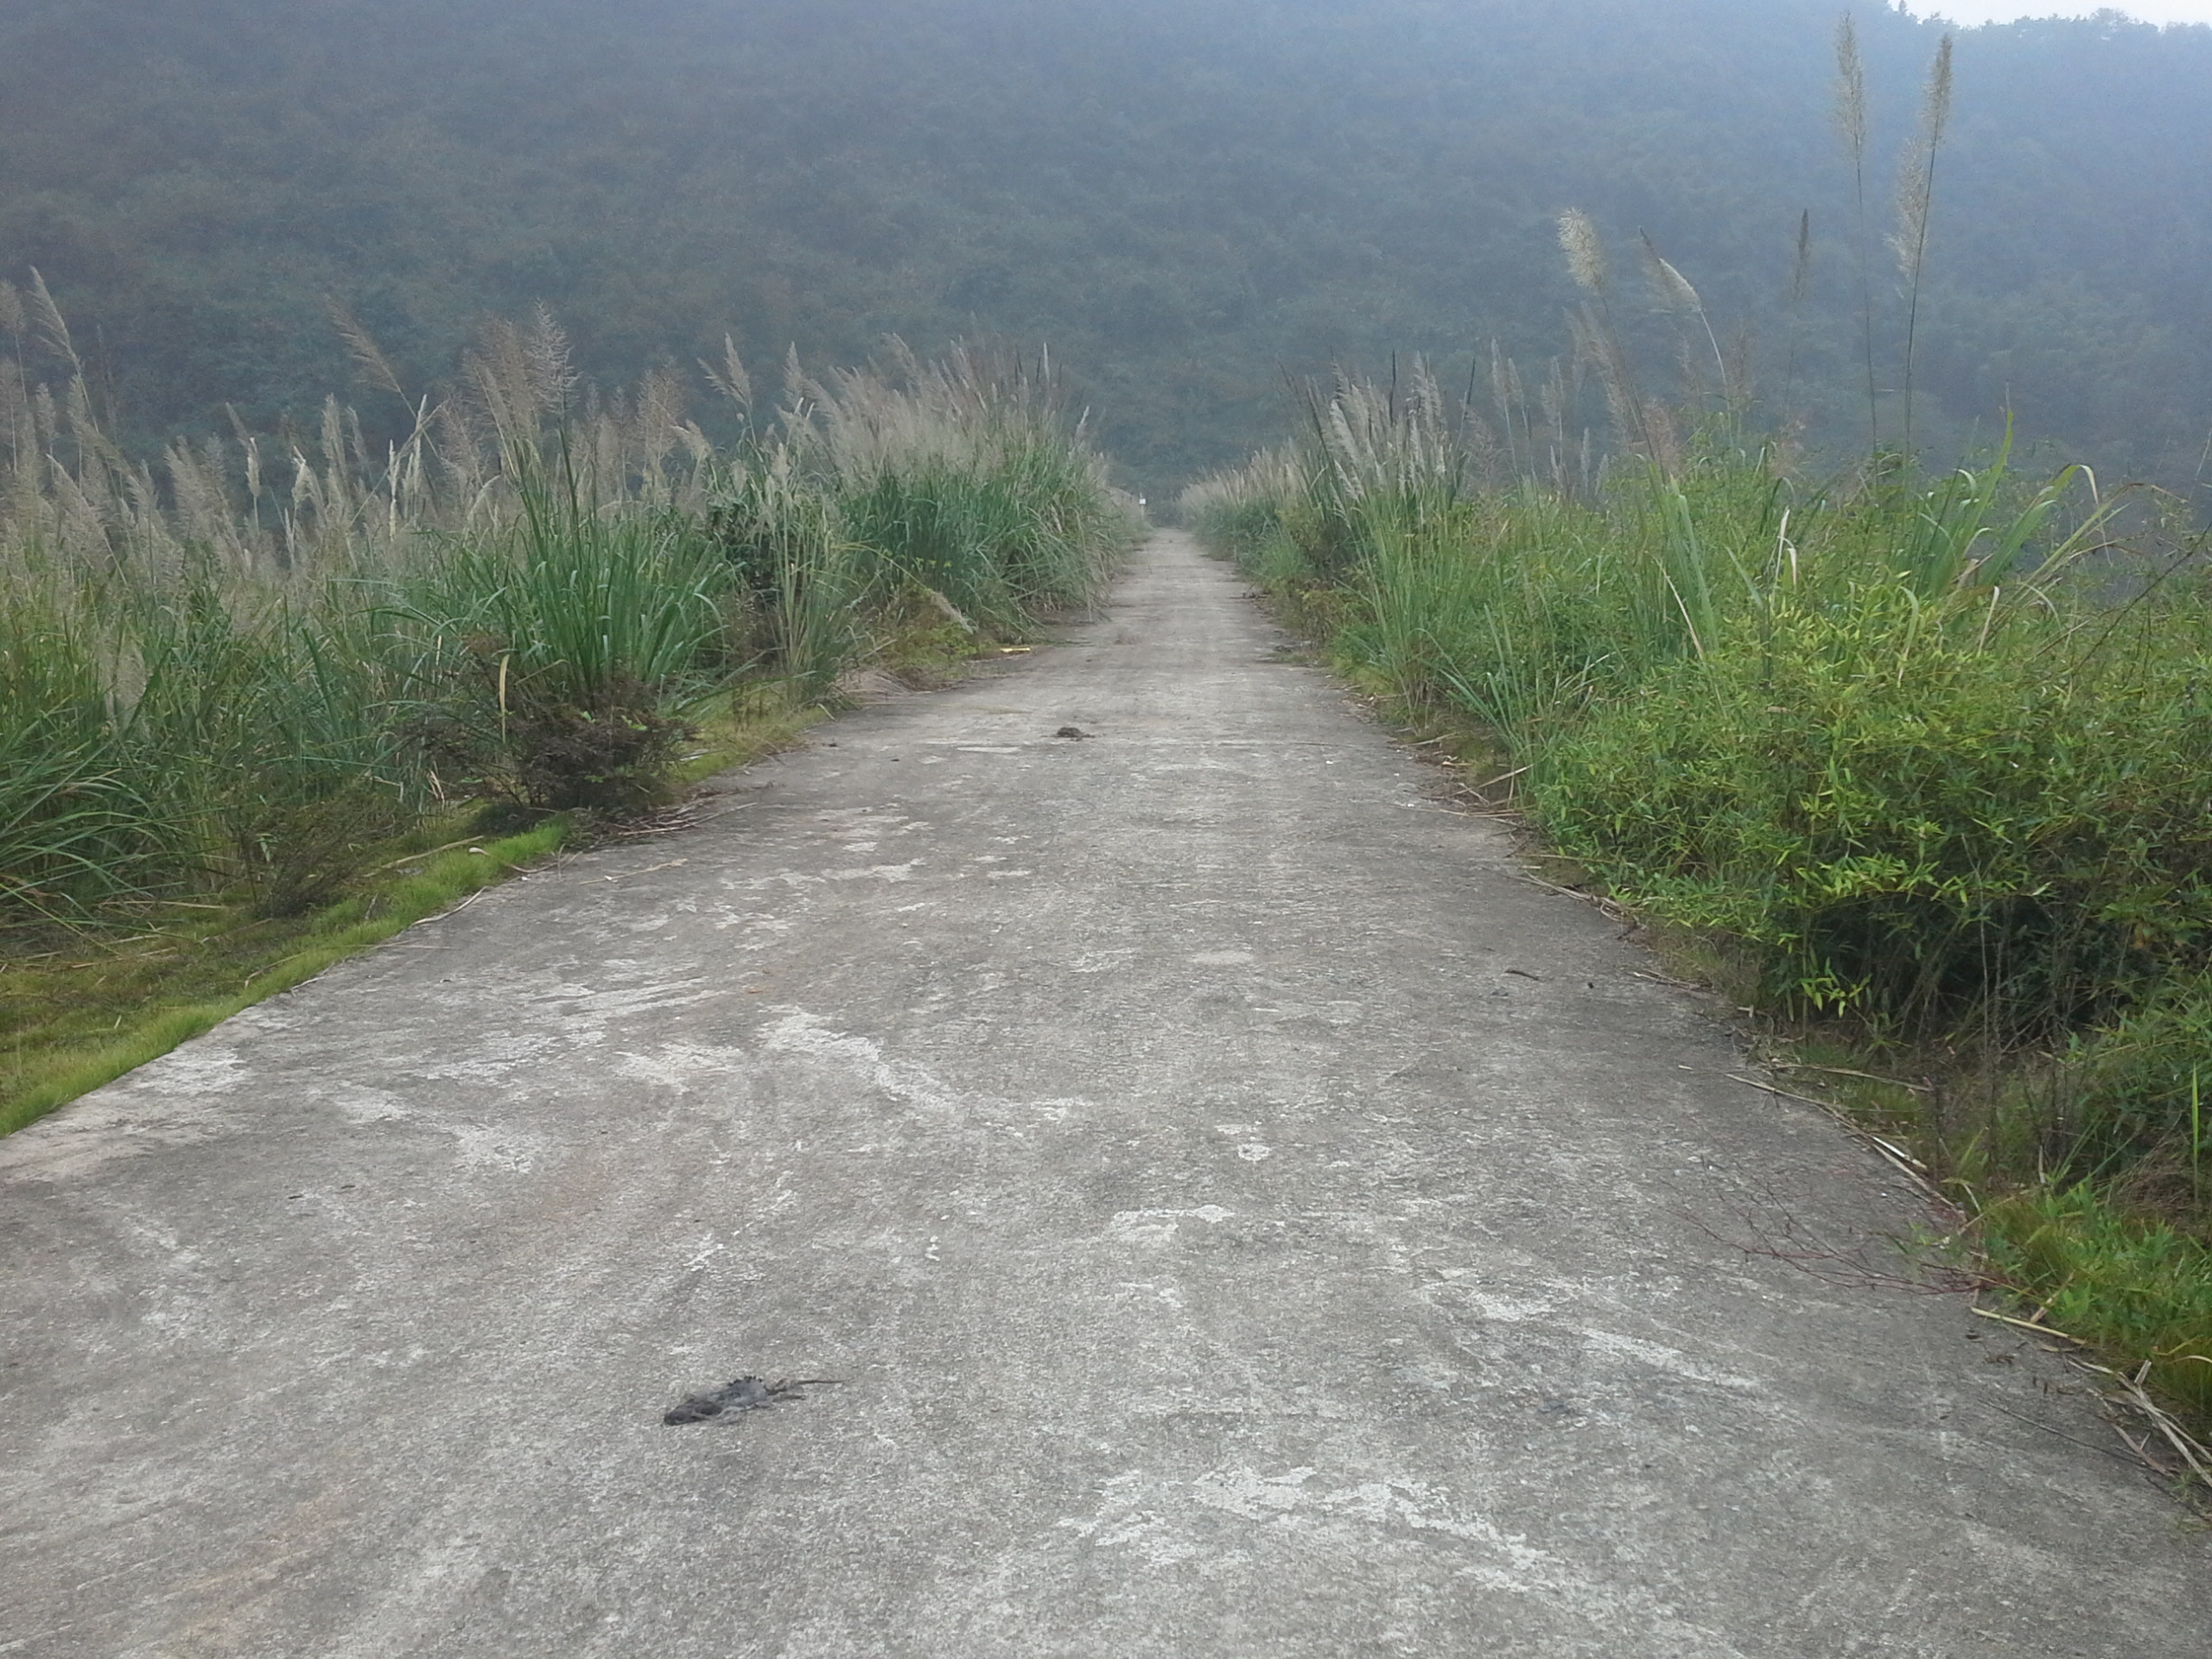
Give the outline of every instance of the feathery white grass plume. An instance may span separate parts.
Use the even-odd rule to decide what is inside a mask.
[[[1684,447],[1673,412],[1660,400],[1654,398],[1647,401],[1643,410],[1644,431],[1651,458],[1663,471],[1671,474],[1680,471],[1684,457]]]
[[[782,404],[786,413],[803,410],[807,404],[822,402],[825,396],[823,390],[807,375],[795,342],[788,346],[783,369]]]
[[[518,330],[505,318],[493,318],[485,324],[474,346],[463,355],[463,373],[478,409],[489,423],[494,441],[505,451],[537,438],[538,424],[527,358]]]
[[[448,492],[461,502],[474,504],[482,497],[487,482],[483,464],[484,440],[467,401],[450,397],[436,410],[431,428],[435,439],[432,445]],[[469,514],[464,508],[464,521]]]
[[[198,454],[182,441],[171,443],[164,453],[163,462],[169,479],[175,517],[183,533],[200,547],[215,552],[234,570],[242,573],[250,566],[250,556],[243,540],[223,482],[224,462],[218,440],[209,439],[207,452]]]
[[[12,282],[0,278],[0,327],[20,337],[26,326],[26,313],[22,296]]]
[[[1866,144],[1868,123],[1865,73],[1853,16],[1847,10],[1838,23],[1835,47],[1838,69],[1834,121],[1848,152],[1855,161],[1863,156]]]
[[[1927,228],[1925,200],[1914,181],[1923,168],[1925,159],[1916,142],[1908,147],[1902,163],[1897,203],[1897,226],[1885,239],[1903,280],[1910,284],[1915,275],[1916,259],[1924,247]]]
[[[29,399],[35,452],[50,455],[56,448],[60,423],[60,414],[50,387],[41,382],[35,388]]]
[[[1601,241],[1590,217],[1578,207],[1561,212],[1558,222],[1560,243],[1567,258],[1570,276],[1578,285],[1592,293],[1604,293],[1607,283],[1607,268]]]
[[[700,365],[712,388],[736,406],[741,414],[750,414],[753,400],[753,391],[750,378],[732,336],[725,334],[723,358],[719,365],[700,359]]]
[[[1724,400],[1731,396],[1732,378],[1726,358],[1696,289],[1680,271],[1662,256],[1649,233],[1638,232],[1647,276],[1662,308],[1678,314],[1695,317],[1706,334],[1712,350]],[[1694,380],[1695,373],[1686,340],[1684,343],[1684,373]]]
[[[32,471],[36,454],[27,385],[15,362],[0,362],[0,440],[8,446],[15,475],[12,479],[0,479],[0,524],[8,518],[7,498],[10,491],[35,492],[36,484]]]
[[[639,384],[635,396],[633,421],[628,444],[658,496],[665,486],[663,463],[682,442],[679,430],[684,418],[683,384],[672,369],[663,364],[648,372]]]
[[[1330,456],[1333,466],[1349,496],[1357,500],[1365,493],[1360,449],[1344,405],[1341,395],[1329,405]]]
[[[72,440],[99,465],[112,470],[128,470],[128,464],[120,450],[106,435],[92,410],[89,387],[80,364],[66,390],[65,416],[67,431]]]
[[[1926,250],[1936,156],[1948,120],[1952,98],[1952,36],[1942,36],[1924,90],[1919,127],[1901,161],[1897,188],[1897,229],[1888,240],[1906,282],[1916,282]]]
[[[1540,396],[1540,409],[1552,441],[1555,444],[1564,441],[1568,396],[1563,364],[1558,357],[1550,359]]]
[[[1408,404],[1410,415],[1432,433],[1440,432],[1445,423],[1444,402],[1440,387],[1425,359],[1416,355],[1412,363],[1408,379]]]
[[[1904,445],[1910,454],[1914,418],[1913,387],[1917,315],[1924,270],[1937,156],[1950,111],[1953,86],[1953,36],[1947,33],[1941,39],[1924,92],[1919,130],[1902,163],[1898,182],[1899,229],[1891,240],[1909,294],[1903,366]]]
[[[41,272],[34,266],[30,270],[31,285],[29,294],[30,312],[38,334],[50,350],[70,364],[73,376],[81,380],[85,369],[74,346],[65,317],[55,302]]]
[[[349,353],[368,385],[404,397],[405,394],[396,373],[377,342],[341,300],[333,297],[326,302],[330,320],[347,347]]]
[[[578,379],[571,366],[569,342],[549,307],[542,302],[534,308],[530,328],[523,341],[524,360],[536,406],[544,415],[557,416],[567,407],[569,397]]]
[[[1859,294],[1861,354],[1864,365],[1870,445],[1878,445],[1879,420],[1874,360],[1872,310],[1865,172],[1867,122],[1865,73],[1853,17],[1847,10],[1839,23],[1836,39],[1838,73],[1834,119],[1853,172],[1854,213],[1853,246]]]
[[[257,506],[263,492],[259,440],[245,425],[234,405],[226,403],[224,409],[233,432],[240,445],[244,459],[244,476],[250,504]]]
[[[353,494],[349,476],[349,446],[345,411],[334,394],[327,397],[323,408],[319,445],[324,467],[320,498],[324,516],[350,518]]]
[[[1340,503],[1393,499],[1421,511],[1421,504],[1459,499],[1470,476],[1490,474],[1498,454],[1494,437],[1470,408],[1450,408],[1428,361],[1415,355],[1389,386],[1340,371],[1328,392],[1308,382],[1301,387],[1313,435],[1309,450],[1328,479],[1328,489]]]
[[[1638,232],[1647,276],[1660,303],[1664,308],[1688,314],[1702,314],[1701,302],[1694,286],[1662,255],[1648,233]]]
[[[349,445],[349,464],[364,480],[373,473],[374,467],[367,447],[358,410],[348,404],[345,409],[345,431]]]

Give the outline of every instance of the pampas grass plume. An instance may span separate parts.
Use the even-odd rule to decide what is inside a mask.
[[[1639,232],[1649,277],[1662,308],[1688,314],[1702,314],[1702,306],[1696,289],[1681,272],[1661,255],[1649,234]]]
[[[1858,45],[1854,18],[1847,11],[1838,26],[1835,47],[1838,66],[1837,99],[1833,119],[1853,161],[1863,156],[1866,146],[1868,122],[1864,67]]]
[[[1558,223],[1560,245],[1567,258],[1570,275],[1576,284],[1592,293],[1602,293],[1607,285],[1607,270],[1603,249],[1593,223],[1584,211],[1572,207],[1560,213]]]

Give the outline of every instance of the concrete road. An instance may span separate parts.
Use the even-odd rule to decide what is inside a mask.
[[[824,727],[806,751],[726,779],[703,827],[537,874],[273,1001],[0,1146],[0,1653],[45,1656],[2204,1656],[2212,1647],[2208,1542],[2135,1468],[2062,1364],[1946,1296],[1897,1287],[1885,1240],[1926,1220],[1878,1165],[1816,1113],[1742,1086],[1729,1033],[1593,910],[1522,881],[1502,830],[1463,815],[1317,671],[1289,664],[1231,575],[1165,535],[1075,643]],[[662,1426],[679,1396],[744,1374],[843,1382],[721,1425]]]

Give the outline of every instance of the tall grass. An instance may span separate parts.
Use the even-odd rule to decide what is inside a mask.
[[[1669,468],[1631,452],[1586,494],[1512,475],[1479,441],[1443,455],[1421,392],[1395,403],[1377,385],[1346,381],[1298,444],[1192,490],[1184,506],[1205,538],[1277,590],[1301,594],[1350,671],[1410,709],[1477,723],[1501,749],[1521,804],[1549,840],[1643,912],[1713,938],[1752,967],[1744,994],[1801,1028],[1846,1029],[1942,1080],[1918,1122],[1919,1155],[1985,1217],[1997,1261],[2043,1296],[2065,1294],[2077,1333],[2117,1343],[2178,1396],[2212,1414],[2212,1365],[2193,1360],[2211,1323],[2212,1171],[2204,1119],[2212,1048],[2212,585],[2190,556],[2157,569],[2113,550],[2114,508],[2081,470],[2023,479],[2004,449],[1948,476],[1921,477],[1892,464],[1827,480],[1791,476],[1769,451],[1710,437]],[[2112,1241],[2128,1237],[2130,1262],[2195,1262],[2132,1294],[2126,1319],[2096,1323],[2080,1287],[2125,1278]]]
[[[1948,34],[1942,36],[1923,95],[1920,126],[1903,160],[1897,191],[1897,231],[1891,242],[1906,289],[1906,314],[1902,358],[1904,453],[1913,454],[1913,385],[1916,339],[1938,156],[1949,114],[1953,88],[1953,37]]]
[[[633,810],[652,804],[664,787],[687,728],[683,715],[734,668],[721,600],[733,575],[696,514],[623,503],[608,512],[565,465],[555,479],[518,468],[516,514],[491,531],[436,537],[434,556],[391,582],[403,599],[387,615],[417,712],[409,724],[441,790],[455,787],[537,808]]]
[[[372,446],[357,414],[333,398],[303,432],[229,434],[130,451],[98,417],[92,377],[36,277],[26,294],[0,284],[0,312],[22,313],[44,356],[0,362],[0,969],[6,969],[0,1128],[14,1128],[267,994],[442,906],[519,859],[543,855],[583,821],[632,815],[665,799],[705,755],[741,753],[798,727],[860,664],[958,658],[1096,599],[1136,526],[1077,426],[1065,419],[1047,364],[973,350],[928,365],[898,346],[869,368],[815,378],[791,368],[780,406],[764,415],[734,349],[703,368],[739,436],[719,448],[686,413],[684,385],[666,368],[612,392],[580,381],[551,316],[489,324],[442,394],[411,394],[352,318],[337,319],[370,387],[402,416],[397,440]]]
[[[896,346],[880,365],[817,379],[792,371],[781,409],[756,419],[750,378],[733,351],[706,372],[736,409],[741,440],[721,450],[685,412],[683,385],[665,368],[612,393],[581,382],[551,316],[488,325],[443,395],[410,396],[365,332],[338,319],[371,386],[404,412],[402,439],[372,447],[358,415],[332,398],[308,432],[176,441],[155,454],[128,451],[97,416],[93,378],[37,276],[1,296],[35,323],[44,357],[0,364],[0,938],[49,927],[98,930],[155,903],[240,898],[270,916],[331,902],[382,845],[429,813],[476,801],[526,811],[633,812],[663,798],[692,726],[735,698],[790,703],[830,698],[844,670],[898,644],[917,590],[1001,636],[1096,596],[1130,529],[1086,440],[1062,417],[1047,365],[966,349],[931,365]]]
[[[143,778],[134,775],[124,745],[112,721],[99,658],[79,617],[39,588],[10,594],[0,606],[0,907],[48,919],[65,909],[135,891],[162,863],[169,839],[167,820]]]
[[[846,535],[836,502],[808,475],[798,449],[785,442],[774,445],[752,467],[739,469],[724,481],[707,519],[708,531],[736,584],[733,592],[749,666],[787,696],[804,702],[827,697],[855,647],[866,584],[857,548]]]
[[[1132,528],[1127,506],[1107,488],[1102,461],[1083,440],[1079,423],[1071,442],[1048,361],[957,347],[938,363],[925,364],[894,340],[879,362],[818,379],[796,376],[785,423],[833,495],[866,582],[880,593],[907,582],[935,593],[977,626],[1011,634],[1030,627],[1042,616],[1094,601]]]

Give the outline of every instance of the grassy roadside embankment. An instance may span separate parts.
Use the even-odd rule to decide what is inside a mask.
[[[1718,442],[1616,462],[1599,481],[1503,474],[1500,453],[1419,373],[1390,392],[1351,382],[1315,400],[1306,440],[1192,490],[1183,509],[1206,543],[1298,607],[1345,674],[1414,718],[1478,728],[1496,753],[1494,788],[1612,899],[1694,941],[1734,1001],[1762,1011],[1796,1078],[1894,1141],[1959,1209],[1989,1281],[2018,1294],[2017,1315],[2083,1341],[2202,1433],[2212,1415],[2212,587],[2194,546],[2156,568],[2108,546],[2109,515],[2082,474],[2023,481],[2003,460],[1942,479],[1887,465],[1826,482],[1788,475],[1770,454]]]
[[[411,435],[378,457],[334,399],[316,437],[173,445],[156,463],[129,458],[93,417],[90,381],[60,315],[38,286],[25,298],[59,384],[0,362],[0,1134],[15,1128],[249,1005],[450,906],[510,871],[667,804],[696,778],[786,741],[838,696],[841,676],[871,664],[937,674],[1096,595],[1133,531],[1095,453],[1059,416],[1050,383],[1028,364],[961,351],[932,365],[896,349],[882,363],[817,380],[793,371],[780,409],[756,421],[748,379],[733,354],[708,372],[741,422],[741,440],[720,451],[683,412],[680,386],[664,372],[611,397],[576,386],[552,321],[493,327],[450,397],[409,402]],[[400,390],[365,336],[356,350],[388,392]]]

